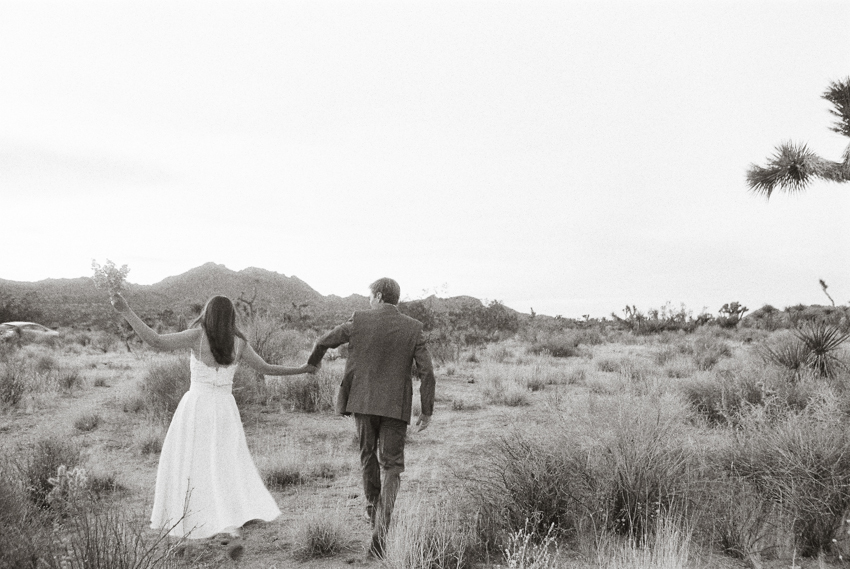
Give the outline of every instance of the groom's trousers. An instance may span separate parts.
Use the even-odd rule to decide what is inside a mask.
[[[383,539],[390,522],[400,484],[400,475],[404,470],[404,451],[407,423],[401,420],[382,416],[354,413],[359,441],[361,465],[364,492],[367,501],[374,513],[373,524],[373,537]]]

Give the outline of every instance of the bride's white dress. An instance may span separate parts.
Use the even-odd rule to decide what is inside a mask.
[[[249,452],[237,405],[232,395],[232,384],[237,365],[211,367],[197,359],[193,351],[190,357],[191,383],[176,409],[163,444],[157,475],[151,528],[168,530],[173,537],[205,538],[240,527],[248,521],[257,519],[267,521],[275,519],[281,512],[263,482]]]

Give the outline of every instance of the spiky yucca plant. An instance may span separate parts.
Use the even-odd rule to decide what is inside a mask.
[[[796,330],[795,334],[805,345],[809,351],[807,363],[810,368],[821,377],[832,378],[840,367],[845,365],[834,355],[843,342],[850,338],[850,332],[843,332],[837,326],[823,322],[817,322]]]
[[[850,182],[850,145],[845,149],[841,162],[830,161],[819,156],[809,149],[806,144],[795,144],[789,141],[778,146],[765,167],[751,165],[747,173],[747,183],[754,193],[765,195],[768,199],[777,188],[789,192],[801,191],[816,178],[837,182]],[[850,76],[842,81],[832,82],[822,97],[834,105],[834,109],[829,111],[838,118],[831,130],[850,138]]]

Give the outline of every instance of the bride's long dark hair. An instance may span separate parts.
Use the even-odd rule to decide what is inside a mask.
[[[237,325],[235,308],[231,300],[227,296],[216,295],[209,299],[202,311],[192,324],[192,328],[200,324],[207,337],[215,361],[220,365],[231,365],[235,358],[234,343],[237,336],[246,341],[246,337]]]

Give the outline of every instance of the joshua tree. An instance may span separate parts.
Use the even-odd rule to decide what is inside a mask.
[[[789,192],[801,191],[815,178],[838,182],[850,182],[850,145],[844,150],[842,162],[835,162],[822,158],[809,149],[806,144],[797,144],[787,142],[777,146],[774,156],[769,159],[765,167],[751,165],[747,173],[747,182],[751,190],[768,198],[776,188]],[[832,82],[822,97],[834,105],[834,109],[829,111],[838,118],[831,130],[850,138],[850,76],[842,81]]]

